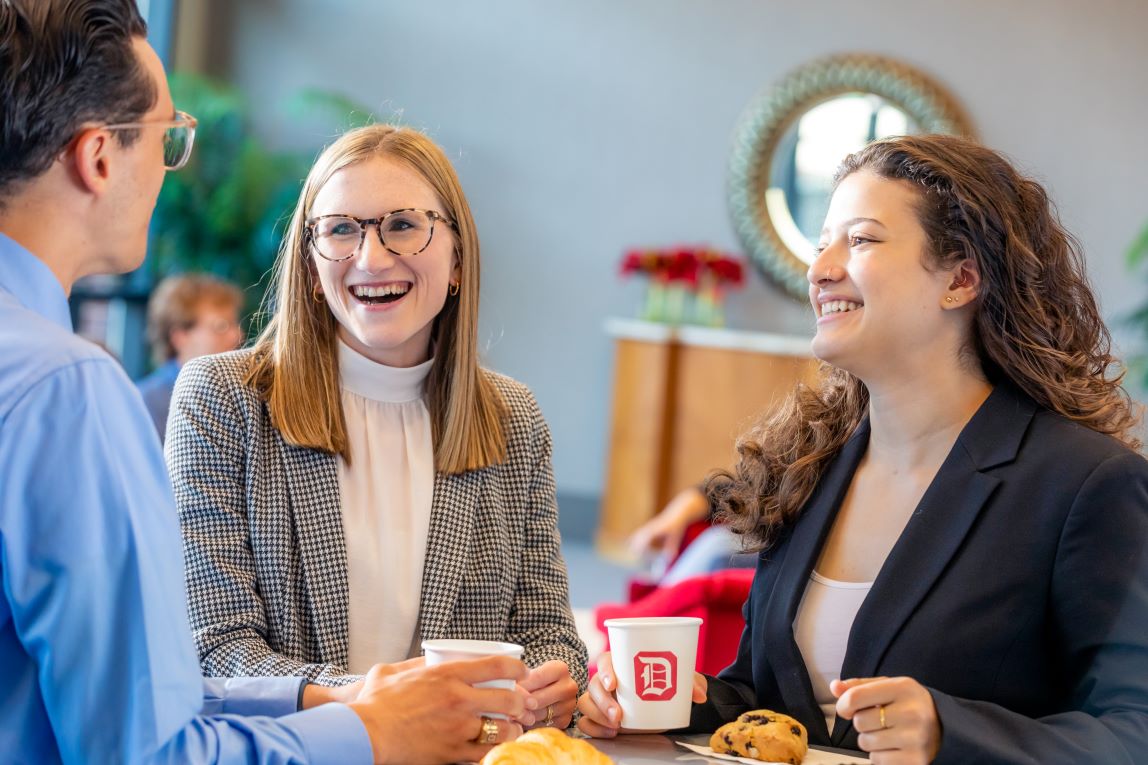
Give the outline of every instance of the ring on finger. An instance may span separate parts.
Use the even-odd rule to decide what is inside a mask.
[[[481,717],[481,726],[478,734],[474,740],[475,743],[482,745],[488,745],[497,743],[499,732],[498,723],[494,720],[487,717]]]
[[[554,703],[547,706],[545,719],[543,720],[542,725],[545,727],[551,727],[554,723]]]
[[[880,726],[880,730],[884,730],[888,728],[886,720],[886,713],[885,706],[881,704],[878,704],[879,722]]]

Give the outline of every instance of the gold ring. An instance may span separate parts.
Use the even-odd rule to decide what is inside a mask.
[[[886,719],[886,715],[885,706],[878,704],[879,717],[880,729],[882,730],[887,729]]]
[[[496,743],[499,735],[499,728],[496,721],[486,717],[481,717],[481,729],[473,742],[483,745],[490,745]]]
[[[544,727],[549,727],[553,725],[554,721],[554,704],[550,704],[547,708],[546,716],[542,723]]]

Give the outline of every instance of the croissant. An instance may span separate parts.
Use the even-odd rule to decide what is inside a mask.
[[[514,741],[501,744],[493,748],[483,759],[481,765],[612,765],[613,761],[584,740],[573,738],[561,731],[553,728],[539,728],[527,732]]]

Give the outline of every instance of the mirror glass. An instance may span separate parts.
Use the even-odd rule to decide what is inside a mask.
[[[789,249],[805,263],[810,263],[829,204],[834,173],[842,158],[878,138],[920,132],[919,126],[904,110],[883,97],[871,93],[853,92],[837,96],[812,106],[783,133],[771,159],[769,184],[765,191],[765,205],[779,236]]]
[[[795,70],[751,102],[736,129],[730,158],[729,203],[732,220],[753,264],[797,299],[807,299],[806,275],[828,207],[834,172],[844,157],[877,138],[914,133],[951,133],[972,135],[961,113],[945,92],[916,69],[886,58],[865,54],[844,54],[814,61]]]

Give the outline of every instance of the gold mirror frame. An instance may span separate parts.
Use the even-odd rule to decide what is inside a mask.
[[[807,265],[786,243],[770,213],[768,199],[773,158],[780,142],[790,127],[811,108],[834,97],[849,93],[871,93],[883,98],[906,113],[922,132],[971,135],[971,128],[956,105],[940,87],[911,67],[884,57],[861,54],[847,54],[820,59],[793,71],[753,102],[742,116],[737,127],[729,167],[728,200],[734,225],[751,259],[763,274],[777,282],[795,297],[804,300],[808,295]]]

